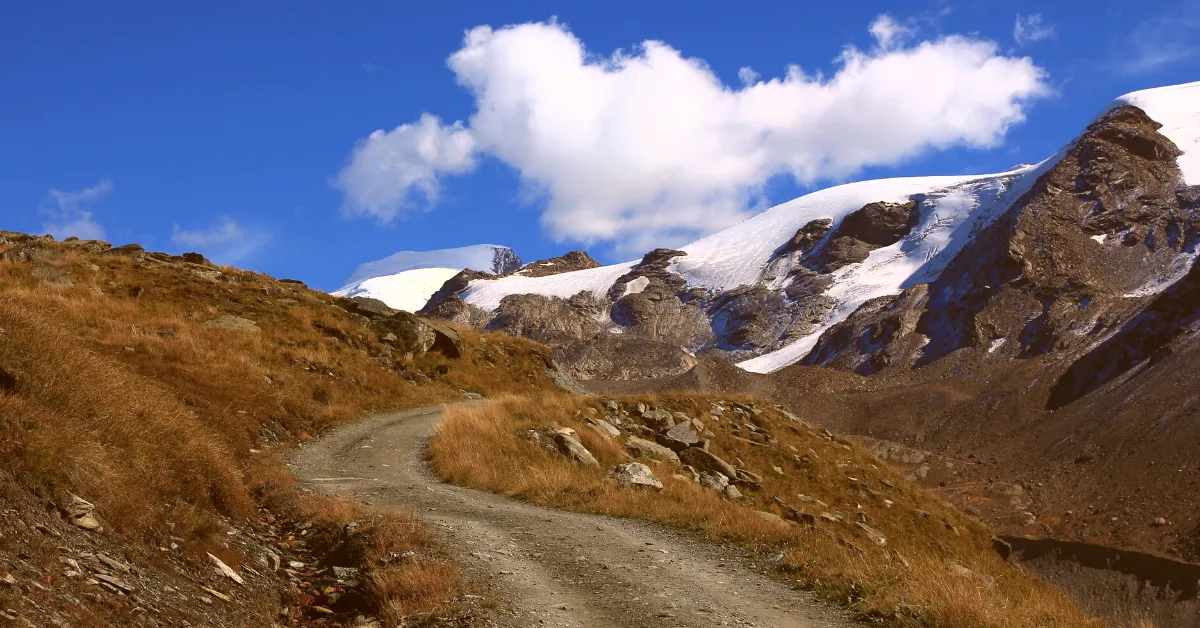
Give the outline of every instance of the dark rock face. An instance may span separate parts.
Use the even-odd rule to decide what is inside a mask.
[[[878,202],[868,204],[846,216],[814,258],[805,264],[810,268],[825,274],[847,265],[864,261],[872,250],[896,243],[911,231],[919,219],[918,203],[914,199],[902,204]]]
[[[800,228],[791,239],[776,253],[776,257],[792,253],[807,253],[814,245],[828,234],[832,227],[833,220],[829,218],[814,219]]]
[[[1062,407],[1139,366],[1151,366],[1173,352],[1172,342],[1192,335],[1193,327],[1200,319],[1200,265],[1194,264],[1186,276],[1159,295],[1117,332],[1094,349],[1076,360],[1054,384],[1047,406],[1052,409]]]
[[[512,250],[507,248],[496,248],[494,252],[493,260],[491,269],[493,274],[498,275],[503,275],[511,273],[521,268],[522,262]]]
[[[929,286],[922,284],[905,291],[899,295],[881,297],[867,301],[849,317],[826,331],[801,363],[809,365],[827,366],[852,370],[861,375],[871,375],[895,363],[912,362],[914,353],[920,348],[921,343],[914,333]]]
[[[445,301],[459,298],[460,293],[467,288],[472,281],[479,279],[491,279],[495,277],[487,273],[470,269],[465,269],[448,280],[434,293],[418,313],[424,315],[433,315]]]
[[[527,277],[540,277],[599,267],[601,265],[585,252],[576,250],[567,253],[561,256],[534,262],[526,265],[512,274]]]

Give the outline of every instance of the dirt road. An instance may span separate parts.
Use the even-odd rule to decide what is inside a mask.
[[[493,494],[440,483],[428,470],[424,461],[425,443],[442,416],[443,406],[379,416],[341,429],[317,441],[307,443],[289,464],[295,472],[323,492],[356,500],[373,508],[417,514],[458,554],[466,572],[487,585],[507,609],[497,619],[503,626],[532,627],[755,626],[777,628],[838,628],[852,625],[841,613],[750,570],[743,555],[655,526],[629,520],[549,510]]]

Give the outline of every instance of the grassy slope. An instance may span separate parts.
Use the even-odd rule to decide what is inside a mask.
[[[543,349],[529,342],[464,333],[467,355],[454,361],[432,354],[415,359],[387,360],[387,353],[403,354],[406,348],[385,346],[382,330],[340,308],[330,296],[262,275],[154,254],[104,252],[101,245],[76,242],[61,243],[0,232],[0,251],[25,251],[18,259],[0,259],[0,472],[43,499],[62,505],[71,491],[97,504],[97,515],[111,532],[155,546],[168,544],[167,533],[181,538],[198,561],[206,550],[221,553],[222,520],[255,517],[261,505],[298,517],[315,517],[333,529],[360,514],[348,506],[299,499],[292,489],[290,473],[268,452],[273,445],[286,446],[375,410],[401,409],[459,397],[459,387],[487,393],[532,391],[548,386]],[[390,619],[437,607],[457,586],[456,570],[442,559],[409,520],[375,520],[374,548],[363,550],[364,567],[373,568],[376,602]],[[262,332],[254,333],[205,326],[204,322],[226,313],[255,320]],[[429,560],[388,567],[375,558],[410,548],[428,550]]]
[[[1097,625],[1056,590],[999,558],[985,527],[909,483],[857,444],[823,437],[817,429],[789,420],[766,406],[752,421],[777,438],[777,446],[759,447],[733,438],[730,419],[714,420],[709,413],[711,396],[622,398],[624,409],[639,400],[697,417],[716,434],[711,449],[728,461],[742,460],[745,467],[764,477],[760,490],[744,490],[748,499],[737,504],[672,473],[679,470],[666,463],[649,463],[667,488],[660,493],[622,489],[604,475],[613,465],[628,460],[619,443],[602,436],[587,426],[584,417],[605,415],[600,400],[552,395],[541,397],[513,397],[478,408],[453,408],[431,444],[434,470],[451,482],[496,491],[543,505],[625,517],[635,517],[689,529],[708,537],[783,554],[778,573],[800,587],[813,589],[871,619],[887,625],[1025,627]],[[572,427],[602,464],[601,470],[574,465],[515,434],[524,429],[547,426]],[[795,525],[764,519],[756,510],[787,514],[772,501],[775,496],[810,514],[843,513],[847,522]],[[871,526],[887,535],[886,547],[877,546],[851,524],[860,508]],[[823,508],[801,501],[800,493],[827,503]]]

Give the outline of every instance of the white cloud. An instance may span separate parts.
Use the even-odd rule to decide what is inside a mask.
[[[1013,39],[1018,46],[1023,46],[1055,37],[1055,26],[1043,22],[1043,17],[1039,12],[1025,16],[1017,15],[1013,29]]]
[[[174,224],[171,241],[174,245],[199,252],[219,263],[232,264],[241,261],[271,240],[271,236],[263,230],[248,229],[229,216],[221,216],[214,225],[207,229],[197,230],[186,230]]]
[[[546,197],[542,223],[554,238],[587,242],[608,241],[624,252],[680,243],[746,218],[770,177],[788,174],[804,184],[845,178],[868,166],[895,164],[929,150],[954,146],[993,147],[1001,141],[1009,127],[1023,121],[1026,102],[1049,93],[1044,72],[1029,59],[999,55],[995,42],[955,35],[910,44],[915,31],[884,15],[870,25],[877,46],[867,51],[847,46],[838,57],[833,75],[810,74],[793,65],[781,76],[763,80],[752,70],[739,73],[741,88],[726,86],[701,59],[687,58],[663,42],[647,41],[634,51],[597,57],[560,23],[530,23],[495,29],[484,25],[468,31],[462,48],[448,59],[451,70],[475,98],[476,110],[468,124],[444,125],[428,114],[417,123],[375,133],[358,145],[334,184],[344,191],[347,211],[389,220],[416,198],[436,201],[438,175],[468,171],[475,152],[495,157],[517,170],[526,184]]]
[[[378,130],[357,143],[346,165],[331,183],[344,193],[343,211],[348,214],[364,214],[374,216],[385,222],[392,221],[402,210],[421,206],[418,197],[423,197],[424,205],[431,206],[437,199],[439,190],[438,176],[461,173],[471,169],[474,164],[475,143],[470,132],[459,123],[444,126],[436,116],[423,114],[417,123],[401,125],[390,131]]]
[[[93,186],[77,191],[63,191],[56,189],[50,190],[46,198],[39,206],[38,211],[47,217],[48,221],[43,227],[46,232],[56,238],[61,239],[74,236],[83,239],[103,240],[105,236],[105,229],[92,219],[93,213],[87,210],[93,203],[101,199],[111,192],[113,188],[111,181],[105,179]]]
[[[871,24],[868,30],[882,49],[887,50],[899,45],[916,35],[916,28],[909,25],[902,25],[889,15],[885,14],[877,17]]]

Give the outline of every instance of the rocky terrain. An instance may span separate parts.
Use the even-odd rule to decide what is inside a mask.
[[[443,484],[426,470],[422,450],[444,409],[436,408],[376,417],[305,446],[292,461],[293,468],[322,492],[367,502],[377,510],[419,510],[452,542],[465,568],[503,605],[496,621],[503,626],[640,626],[664,623],[675,626],[839,627],[852,625],[846,615],[746,568],[744,555],[669,530],[622,519],[564,512],[538,507],[480,491]],[[595,463],[587,449],[572,436],[550,432],[548,436],[577,458]],[[664,581],[681,585],[663,587]],[[635,475],[628,482],[644,481]]]

